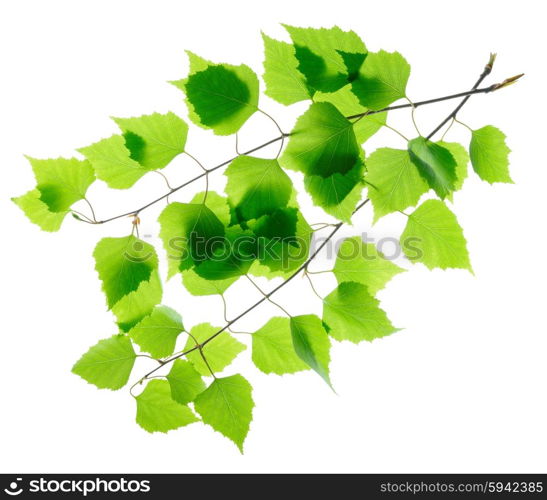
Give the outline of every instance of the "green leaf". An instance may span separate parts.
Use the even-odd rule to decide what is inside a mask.
[[[182,272],[182,276],[183,284],[190,294],[197,296],[219,295],[224,293],[234,282],[238,280],[238,276],[222,280],[208,280],[198,275],[193,268]]]
[[[233,441],[243,453],[243,444],[249,430],[254,404],[252,397],[252,387],[243,376],[238,374],[227,377],[215,379],[211,385],[195,399],[195,409],[202,418],[203,422]]]
[[[126,189],[132,186],[144,175],[152,169],[143,166],[131,157],[131,152],[127,147],[125,138],[121,135],[114,135],[108,138],[103,139],[89,146],[78,149],[89,161],[95,171],[96,177],[107,183],[109,187],[117,189]]]
[[[215,280],[222,281],[227,279],[236,278],[246,274],[251,264],[256,257],[256,238],[251,231],[247,229],[242,229],[239,225],[235,225],[226,229],[225,237],[207,242],[208,258],[197,263],[195,270],[200,277],[210,280]]]
[[[130,376],[136,357],[130,339],[123,335],[115,335],[111,337],[100,341],[96,345],[92,347],[80,358],[72,368],[72,372],[81,377],[88,382],[100,388],[105,388],[113,390],[119,389],[126,384]]]
[[[270,213],[279,208],[284,208],[289,201],[292,191],[292,183],[289,177],[281,168],[276,160],[269,160],[246,156],[240,156],[231,162],[224,174],[228,180],[225,190],[231,204],[235,209],[242,220],[254,219]]]
[[[172,202],[163,210],[158,219],[161,227],[160,233],[168,258],[168,274],[169,278],[178,272],[190,268],[194,265],[207,259],[210,253],[209,240],[224,237],[225,233],[223,224],[213,212],[206,206],[202,204],[191,204]]]
[[[12,200],[25,214],[31,222],[39,226],[43,231],[54,232],[59,230],[65,217],[68,212],[51,212],[46,204],[40,199],[41,195],[40,191],[34,189],[19,197],[12,198]]]
[[[411,206],[415,206],[423,194],[429,190],[429,185],[423,180],[415,166],[411,161],[408,151],[388,148],[379,148],[369,156],[366,163],[367,169],[365,180],[369,183],[368,196],[373,204],[374,212],[374,222],[387,214],[403,210]]]
[[[248,272],[253,275],[268,278],[281,277],[286,278],[306,261],[309,254],[313,231],[300,211],[291,202],[288,208],[281,211],[283,215],[275,213],[258,221],[249,221],[250,225],[263,230],[264,232],[259,231],[257,254],[259,259],[253,263]],[[267,237],[268,231],[272,238]],[[281,238],[281,241],[276,241],[276,238]]]
[[[329,93],[315,92],[313,99],[316,102],[327,102],[333,104],[343,116],[351,116],[361,113],[365,113],[368,109],[360,104],[359,100],[351,90],[351,85],[347,84],[335,92]],[[377,132],[385,125],[387,117],[387,112],[377,113],[366,116],[353,121],[353,128],[358,143],[362,144],[365,142]]]
[[[274,317],[252,335],[252,360],[259,370],[267,374],[274,373],[280,375],[290,373],[294,373],[309,369],[309,367],[297,356],[294,348],[292,339],[289,319],[281,317]]]
[[[167,432],[195,422],[199,421],[189,407],[178,403],[172,399],[170,386],[168,382],[164,380],[150,380],[142,393],[135,398],[137,405],[136,422],[145,430],[149,432]]]
[[[513,183],[508,169],[509,163],[508,157],[510,150],[505,142],[506,136],[498,128],[491,126],[486,126],[472,132],[472,137],[469,149],[471,161],[473,168],[481,179],[492,184],[496,182]]]
[[[212,211],[224,226],[229,226],[231,222],[231,211],[227,197],[221,195],[213,191],[208,191],[207,193],[203,192],[197,193],[190,202],[192,204],[203,204]]]
[[[360,160],[361,149],[356,139],[351,122],[346,119],[331,103],[313,103],[306,112],[299,117],[293,130],[287,147],[280,160],[283,167],[303,172],[307,175],[319,175],[326,178],[335,173],[344,174],[353,169]]]
[[[453,191],[457,180],[456,173],[456,162],[449,150],[422,137],[418,137],[408,142],[408,148],[411,160],[422,176],[442,200]]]
[[[178,336],[184,329],[181,316],[174,310],[165,306],[156,306],[150,315],[145,317],[128,332],[128,335],[140,346],[143,351],[147,352],[156,358],[166,357],[170,355],[174,352],[176,341]]]
[[[406,271],[385,258],[376,248],[374,244],[370,243],[365,243],[358,235],[344,240],[338,251],[337,258],[333,272],[339,284],[350,281],[360,283],[366,286],[370,294],[374,295],[380,290],[396,275]]]
[[[63,158],[51,159],[36,159],[27,157],[32,167],[37,183],[37,189],[40,193],[40,199],[48,208],[52,212],[65,212],[76,202],[83,199],[88,188],[95,180],[95,176],[92,168],[89,162],[76,159],[76,158],[67,159]]]
[[[369,53],[360,70],[357,78],[352,83],[352,89],[362,105],[370,109],[375,110],[383,109],[395,101],[406,96],[406,87],[410,73],[410,66],[401,54],[397,52],[391,53],[382,50],[376,53]]]
[[[299,62],[298,70],[305,75],[308,85],[314,89],[326,92],[334,92],[348,82],[348,70],[342,52],[364,56],[367,52],[365,45],[356,33],[352,31],[344,31],[337,27],[327,29],[301,28],[284,25],[290,36],[296,48],[296,56]]]
[[[192,364],[187,361],[176,359],[169,373],[166,377],[169,383],[171,391],[171,396],[173,400],[180,404],[186,404],[194,400],[196,396],[205,390],[206,386],[200,375],[195,369]]]
[[[165,114],[155,113],[138,117],[126,118],[113,118],[124,134],[126,145],[130,151],[131,158],[147,169],[161,169],[170,163],[172,159],[184,151],[189,126],[181,119],[173,113],[169,112]]]
[[[438,200],[427,200],[414,211],[408,218],[407,224],[400,240],[403,246],[403,251],[412,262],[421,262],[430,269],[437,268],[445,269],[450,268],[458,268],[467,269],[472,272],[470,261],[463,232],[455,216],[444,203]]]
[[[214,64],[190,55],[191,65],[191,73],[187,79],[178,81],[172,83],[185,92],[190,117],[194,123],[204,128],[211,128],[217,135],[229,135],[237,132],[252,114],[257,111],[259,91],[259,85],[257,76],[247,65],[234,66],[226,64]]]
[[[465,148],[461,144],[453,142],[453,143],[440,141],[436,144],[448,150],[456,162],[456,167],[455,171],[456,175],[456,179],[454,183],[454,191],[457,191],[461,189],[468,174],[467,166],[469,162],[469,156]],[[449,194],[449,200],[451,197]]]
[[[246,346],[234,338],[225,330],[217,336],[214,340],[206,344],[203,348],[203,353],[206,358],[209,365],[214,372],[220,372],[230,364],[237,356],[241,352],[246,349]],[[185,351],[195,346],[194,338],[198,343],[202,343],[221,329],[219,327],[215,327],[206,322],[192,327],[189,337],[184,348]],[[193,364],[195,368],[201,375],[210,376],[211,374],[198,350],[194,350],[185,357]]]
[[[327,333],[324,328],[321,319],[315,315],[303,315],[290,318],[290,325],[293,344],[297,356],[315,371],[331,386],[329,375],[330,349],[330,342]]]
[[[140,283],[150,280],[152,273],[158,266],[158,259],[153,246],[131,235],[127,237],[113,238],[103,238],[97,245],[93,254],[96,262],[96,269],[102,282],[108,305],[110,309],[123,297],[138,289]]]
[[[364,185],[362,181],[364,169],[363,164],[359,161],[352,170],[344,174],[337,173],[333,174],[328,177],[322,177],[318,175],[313,175],[305,176],[305,185],[306,189],[311,195],[314,205],[321,207],[325,212],[342,221],[351,224],[351,218],[358,202],[360,201]]]
[[[263,77],[266,87],[265,94],[280,103],[285,105],[289,105],[304,100],[310,99],[311,93],[302,74],[298,69],[298,61],[295,54],[295,49],[293,45],[271,38],[262,33],[264,44],[265,55],[264,66],[265,71]]]
[[[339,341],[346,340],[356,343],[366,340],[371,341],[376,338],[381,338],[397,331],[388,319],[386,314],[379,306],[379,301],[370,294],[366,286],[352,281],[340,283],[336,289],[323,299],[323,320],[329,327],[329,335]]]
[[[114,304],[111,309],[116,318],[118,325],[122,331],[127,332],[140,321],[151,313],[154,307],[161,302],[163,293],[161,280],[157,269],[151,272],[149,281],[141,281],[136,290],[127,294]]]

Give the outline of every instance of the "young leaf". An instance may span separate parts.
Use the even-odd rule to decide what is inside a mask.
[[[329,327],[328,335],[340,341],[347,340],[356,343],[366,340],[371,341],[376,338],[381,338],[397,331],[388,319],[386,314],[379,306],[378,300],[374,298],[363,284],[355,282],[343,282],[324,299],[323,310],[323,320]]]
[[[223,238],[225,233],[223,224],[213,212],[206,206],[202,204],[192,204],[172,202],[161,213],[158,220],[161,227],[160,236],[163,241],[168,258],[168,274],[169,278],[178,272],[190,268],[194,265],[207,259],[210,255],[210,239]]]
[[[263,79],[266,85],[266,89],[265,94],[280,103],[285,105],[289,105],[304,100],[310,99],[312,92],[310,92],[305,79],[298,69],[298,61],[295,54],[295,49],[293,45],[271,38],[262,33],[265,54]]]
[[[151,313],[154,307],[161,303],[163,292],[158,270],[152,270],[149,281],[141,281],[136,290],[127,294],[112,306],[111,311],[116,317],[117,324],[122,331],[127,332],[140,321]]]
[[[341,52],[364,56],[367,52],[365,45],[356,33],[352,31],[344,31],[337,27],[327,29],[301,28],[284,25],[290,36],[296,48],[296,56],[299,62],[298,70],[305,75],[308,85],[314,89],[326,92],[334,92],[348,82],[348,70]]]
[[[225,190],[231,204],[235,209],[242,220],[254,219],[270,213],[277,209],[286,207],[292,192],[292,183],[289,177],[281,168],[276,160],[269,160],[246,156],[238,156],[226,169],[225,174],[228,180]]]
[[[54,232],[59,230],[68,212],[51,212],[46,204],[40,199],[41,195],[40,191],[34,189],[19,197],[12,198],[12,200],[25,214],[31,222],[39,226],[43,231]]]
[[[351,89],[351,85],[347,84],[335,92],[329,93],[315,92],[313,99],[316,102],[327,102],[333,104],[342,115],[349,116],[366,112],[367,108],[361,105],[358,99]],[[385,125],[387,117],[387,113],[376,113],[358,119],[353,121],[353,128],[358,143],[362,144],[377,132]]]
[[[119,135],[114,135],[108,138],[103,139],[89,146],[78,149],[87,159],[91,164],[97,177],[107,183],[109,187],[117,189],[126,189],[132,186],[144,175],[152,169],[143,166],[133,159],[123,136]]]
[[[152,273],[158,266],[158,259],[153,246],[131,235],[127,237],[113,238],[103,238],[97,245],[93,254],[96,262],[96,269],[102,282],[107,299],[108,307],[112,308],[118,301],[128,294],[137,290],[141,282],[149,281]]]
[[[248,270],[251,275],[269,278],[280,277],[287,278],[291,273],[305,262],[309,254],[313,231],[300,211],[296,208],[295,203],[290,203],[288,208],[281,211],[281,215],[274,213],[269,216],[265,216],[258,221],[248,221],[249,225],[255,227],[259,233],[257,241],[257,259]],[[283,223],[285,216],[288,220]]]
[[[267,374],[274,373],[280,375],[290,373],[295,373],[309,368],[296,354],[292,340],[289,318],[274,317],[252,335],[252,360],[259,370]]]
[[[131,158],[147,169],[161,169],[170,163],[172,159],[184,151],[189,126],[181,119],[173,113],[169,112],[165,114],[155,113],[138,117],[126,118],[113,118],[124,134],[126,145],[130,151]]]
[[[198,275],[193,268],[182,272],[182,278],[183,284],[189,293],[196,296],[219,295],[225,292],[234,282],[238,280],[238,277],[234,277],[222,280],[208,280]]]
[[[237,374],[228,377],[218,378],[203,392],[197,396],[194,404],[197,412],[202,418],[203,422],[233,441],[243,453],[243,444],[249,430],[254,404],[252,397],[252,387],[243,376]]]
[[[302,315],[300,316],[291,317],[290,322],[291,333],[294,349],[298,357],[315,371],[331,386],[329,374],[330,350],[330,342],[327,333],[324,328],[321,319],[315,315]]]
[[[176,359],[171,369],[167,376],[171,391],[171,396],[173,400],[180,404],[186,404],[194,400],[198,394],[204,391],[206,387],[200,375],[195,369],[192,364],[187,361]]]
[[[206,344],[203,348],[203,353],[211,369],[215,372],[220,372],[232,362],[237,356],[241,352],[246,349],[246,346],[234,338],[226,331],[218,335],[213,341]],[[189,337],[184,348],[185,351],[195,346],[195,341],[202,343],[221,329],[213,326],[208,323],[203,323],[192,327]],[[211,374],[208,368],[198,350],[194,350],[185,357],[187,358],[201,375],[210,376]]]
[[[350,281],[360,283],[366,286],[369,293],[374,296],[380,290],[396,275],[405,270],[386,259],[376,248],[373,244],[364,242],[358,235],[354,237],[345,239],[338,251],[337,258],[333,272],[339,284]]]
[[[40,193],[40,199],[48,208],[52,212],[66,212],[72,204],[83,199],[88,188],[95,180],[95,176],[92,168],[89,162],[76,159],[76,158],[67,159],[63,158],[51,159],[36,159],[27,157],[32,167],[37,183],[37,189]]]
[[[306,189],[311,195],[314,205],[321,207],[327,213],[340,220],[349,224],[351,223],[351,217],[357,204],[361,198],[364,187],[362,180],[364,170],[363,164],[359,161],[354,168],[345,174],[335,173],[328,177],[324,177],[317,175],[307,175],[304,179]]]
[[[353,168],[360,161],[361,149],[356,139],[352,124],[330,103],[313,103],[309,108],[297,121],[290,138],[289,143],[280,160],[281,165],[286,168],[300,171],[307,175],[319,175],[326,178],[335,173],[345,174]]]
[[[142,428],[148,432],[167,432],[198,421],[199,420],[190,409],[188,406],[177,403],[172,399],[170,386],[168,382],[164,380],[150,380],[142,393],[135,398],[137,405],[136,421]]]
[[[453,142],[453,143],[440,141],[436,143],[450,152],[456,163],[456,167],[455,171],[456,175],[456,179],[454,183],[454,191],[459,191],[462,187],[464,182],[468,175],[468,171],[467,167],[470,159],[466,149],[461,144]],[[451,197],[449,194],[449,200]]]
[[[174,310],[165,306],[156,306],[150,315],[145,317],[128,332],[133,341],[139,345],[143,351],[147,352],[156,358],[160,358],[168,356],[173,353],[178,335],[184,330],[181,316]]]
[[[445,148],[422,137],[418,137],[408,142],[408,149],[412,163],[416,166],[420,174],[439,197],[443,199],[453,191],[457,180],[456,173],[456,162],[451,153]]]
[[[226,64],[214,64],[201,60],[198,64],[195,56],[192,63],[200,69],[191,68],[191,73],[187,79],[178,81],[172,83],[185,92],[190,117],[194,123],[204,128],[211,128],[217,135],[229,135],[237,132],[252,114],[257,110],[259,91],[259,85],[257,76],[247,65],[234,66]]]
[[[227,197],[221,195],[213,191],[208,191],[207,193],[203,192],[197,193],[190,202],[192,204],[203,204],[214,213],[224,226],[229,226],[231,222],[231,211]]]
[[[393,102],[406,96],[406,87],[410,72],[410,66],[401,54],[397,52],[391,53],[382,50],[376,53],[368,53],[367,57],[362,65],[358,76],[352,83],[352,89],[362,105],[373,110],[378,110],[388,106]]]
[[[403,251],[412,262],[421,262],[430,269],[437,268],[445,269],[450,268],[458,268],[467,269],[472,272],[470,261],[463,232],[455,216],[444,203],[438,200],[427,200],[409,215],[406,227],[400,239],[403,245]]]
[[[492,184],[496,182],[513,183],[508,168],[509,163],[508,156],[510,151],[505,142],[506,135],[498,129],[492,126],[485,126],[480,129],[472,131],[472,137],[469,149],[471,161],[474,169],[481,179]]]
[[[90,349],[76,362],[71,371],[88,382],[100,388],[105,388],[113,390],[119,389],[126,384],[130,376],[136,357],[133,347],[129,338],[123,335],[115,335],[101,341]]]

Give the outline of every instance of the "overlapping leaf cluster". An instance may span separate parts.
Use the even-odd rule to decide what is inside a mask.
[[[195,296],[221,294],[244,275],[288,278],[307,264],[313,231],[299,208],[289,170],[298,172],[313,203],[338,221],[347,223],[366,192],[373,206],[375,220],[413,208],[401,238],[402,249],[413,262],[420,262],[429,268],[471,268],[463,232],[447,204],[466,179],[469,160],[478,176],[488,182],[510,182],[505,136],[491,125],[473,131],[468,149],[457,143],[431,141],[421,136],[411,139],[403,149],[380,148],[367,156],[362,145],[386,124],[387,114],[383,109],[404,98],[411,67],[399,53],[371,52],[353,31],[286,27],[291,44],[263,35],[265,55],[263,79],[267,96],[285,105],[309,100],[309,107],[298,119],[279,160],[240,155],[223,171],[227,179],[225,193],[203,192],[188,202],[170,202],[159,217],[169,279],[175,276]],[[146,430],[164,432],[201,420],[234,441],[241,450],[253,415],[252,387],[242,375],[223,372],[246,347],[223,325],[199,324],[187,329],[179,312],[162,304],[162,285],[156,248],[132,235],[102,238],[94,252],[95,266],[109,307],[116,319],[117,333],[96,343],[74,366],[72,371],[97,387],[116,390],[128,384],[137,356],[148,355],[170,369],[158,378],[140,380],[143,390],[136,398],[138,424]],[[338,284],[323,300],[323,314],[271,318],[252,335],[252,361],[261,372],[281,375],[312,369],[331,385],[329,369],[331,340],[370,341],[397,332],[375,296],[402,269],[382,256],[375,246],[356,236],[342,242],[333,271]],[[97,179],[116,189],[129,189],[149,172],[160,170],[185,151],[189,126],[173,113],[153,114],[130,118],[114,118],[121,132],[78,150],[83,158],[30,160],[38,185],[15,201],[32,221],[47,231],[58,231],[67,213],[75,213],[73,205],[86,198],[87,189]],[[172,83],[184,92],[190,121],[221,136],[237,133],[259,108],[259,78],[249,66],[213,63],[189,52],[190,71],[186,78]]]

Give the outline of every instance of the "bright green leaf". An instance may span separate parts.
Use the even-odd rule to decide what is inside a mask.
[[[220,372],[230,364],[237,356],[241,352],[246,349],[246,346],[234,338],[226,330],[220,334],[212,341],[206,344],[203,348],[203,353],[206,358],[209,365],[214,372]],[[219,327],[215,327],[206,322],[192,327],[190,334],[184,349],[185,351],[195,346],[195,341],[202,343],[221,329]],[[195,350],[187,355],[187,359],[193,364],[195,368],[201,375],[210,376],[211,374],[198,350]]]
[[[229,135],[237,132],[252,114],[257,110],[259,91],[259,85],[257,76],[247,65],[234,66],[226,64],[215,64],[206,62],[191,55],[191,73],[187,79],[178,81],[172,83],[185,92],[190,117],[194,123],[205,128],[211,128],[217,135]]]
[[[409,215],[406,227],[400,239],[404,252],[412,262],[423,262],[429,269],[438,268],[444,269],[449,268],[459,268],[472,270],[463,232],[455,216],[444,203],[438,200],[427,200]]]
[[[193,268],[182,272],[182,276],[183,284],[190,294],[197,296],[215,295],[224,293],[238,278],[238,276],[222,280],[208,280],[198,275]]]
[[[157,269],[152,271],[149,280],[140,282],[137,289],[124,296],[112,306],[111,311],[116,317],[118,325],[122,331],[127,332],[140,321],[151,313],[154,307],[161,302],[163,293],[161,280]]]
[[[89,161],[95,171],[97,177],[107,183],[108,187],[119,189],[126,189],[132,186],[144,175],[152,169],[146,168],[132,158],[131,153],[126,144],[124,137],[120,135],[114,135],[108,138],[103,139],[89,146],[78,149]]]
[[[506,136],[498,128],[491,126],[485,126],[480,129],[472,131],[472,137],[469,149],[471,161],[474,169],[481,179],[490,183],[500,182],[507,183],[513,183],[508,169],[509,163],[508,157],[510,150],[505,142]]]
[[[298,61],[295,54],[295,49],[293,45],[271,38],[262,33],[264,44],[265,55],[264,66],[265,71],[263,77],[266,87],[265,94],[280,103],[285,105],[289,105],[303,100],[310,99],[311,93],[307,86],[305,78],[298,69]]]
[[[85,160],[59,158],[55,159],[36,159],[27,157],[32,167],[37,183],[37,189],[40,193],[40,200],[45,204],[51,212],[66,212],[72,204],[83,199],[88,188],[95,180],[95,176],[92,168],[89,162]]]
[[[315,92],[313,99],[316,102],[327,102],[333,104],[343,116],[352,116],[357,114],[366,112],[367,108],[361,105],[358,99],[352,91],[349,83],[335,92],[329,93]],[[387,117],[387,112],[367,115],[361,118],[352,120],[354,132],[358,143],[362,144],[365,142],[377,132],[385,125]]]
[[[362,105],[370,109],[375,110],[383,109],[395,101],[406,96],[406,87],[410,72],[410,66],[401,54],[397,52],[391,53],[382,50],[376,53],[369,53],[360,69],[358,77],[352,83],[352,89]]]
[[[327,213],[340,220],[349,224],[351,223],[351,217],[361,197],[364,186],[362,179],[364,170],[361,161],[354,168],[345,174],[335,173],[328,177],[324,177],[317,175],[311,175],[305,176],[305,188],[311,195],[314,205],[321,207]]]
[[[231,211],[227,197],[221,195],[213,191],[208,191],[207,193],[203,192],[197,193],[190,202],[192,204],[203,204],[212,211],[224,226],[229,226],[231,221]]]
[[[357,344],[364,340],[371,341],[376,338],[381,338],[398,330],[393,327],[386,314],[379,306],[379,302],[370,294],[365,285],[355,282],[343,282],[323,300],[323,320],[329,327],[329,335],[337,340],[348,340]]]
[[[267,374],[274,373],[280,375],[290,373],[295,373],[309,368],[296,354],[292,339],[289,319],[281,317],[274,317],[252,335],[252,359],[256,366],[263,372]]]
[[[370,243],[365,243],[358,235],[344,240],[338,251],[337,258],[333,271],[339,284],[349,281],[360,283],[366,286],[370,294],[374,296],[378,291],[384,288],[387,283],[396,275],[405,271],[392,262],[386,259],[376,248],[374,244]]]
[[[173,400],[180,404],[186,404],[194,400],[196,396],[205,390],[206,386],[202,379],[200,374],[196,371],[192,364],[187,361],[176,359],[169,373],[166,377],[169,383],[171,391],[171,396]]]
[[[124,134],[126,145],[130,152],[131,158],[147,169],[161,169],[170,163],[172,159],[184,151],[189,126],[181,119],[173,113],[169,112],[165,114],[155,113],[138,117],[126,118],[113,118]]]
[[[167,432],[195,422],[199,421],[189,407],[178,403],[172,399],[170,386],[168,382],[164,380],[150,380],[142,393],[136,397],[137,408],[136,421],[142,428],[149,432]]]
[[[466,150],[460,143],[440,141],[436,144],[448,150],[456,162],[456,180],[454,183],[454,191],[459,191],[462,187],[464,182],[468,175],[468,171],[467,167],[470,159]]]
[[[270,213],[277,209],[285,207],[290,199],[292,188],[292,183],[289,177],[281,168],[276,160],[269,160],[246,156],[238,156],[226,169],[225,174],[228,180],[225,191],[231,204],[236,210],[240,218],[244,220],[254,219]]]
[[[365,45],[356,33],[352,31],[344,31],[337,27],[327,29],[301,28],[284,25],[290,36],[296,48],[296,56],[299,62],[298,70],[306,77],[308,85],[314,89],[326,92],[334,92],[348,82],[348,70],[342,52],[364,56],[367,52]]]
[[[161,358],[169,356],[173,353],[178,335],[184,330],[181,316],[177,312],[170,308],[165,306],[156,306],[150,315],[145,317],[128,332],[133,341],[139,345],[143,351],[147,352],[156,358]]]
[[[46,204],[40,199],[41,195],[40,191],[34,189],[19,197],[12,198],[12,200],[25,214],[31,222],[39,226],[43,231],[54,232],[59,230],[65,217],[68,212],[51,212]]]
[[[374,211],[374,223],[383,216],[393,212],[400,211],[417,204],[421,196],[429,190],[428,184],[423,180],[415,166],[411,161],[408,151],[388,148],[379,148],[369,156],[366,163],[367,169],[365,180],[369,184],[368,195],[373,205]]]
[[[408,142],[408,149],[412,163],[416,166],[421,175],[442,200],[453,191],[457,180],[456,173],[456,162],[449,150],[422,137],[418,137]]]
[[[287,147],[280,160],[282,166],[305,173],[307,175],[319,175],[323,177],[328,177],[335,173],[344,174],[353,169],[360,160],[361,154],[361,149],[356,139],[351,122],[346,119],[331,103],[313,103],[309,108],[298,120],[293,130]]]
[[[213,238],[223,238],[225,233],[223,224],[213,212],[206,206],[202,204],[192,204],[172,202],[163,210],[158,219],[161,227],[160,234],[168,259],[168,277],[171,277],[178,272],[190,268],[195,264],[207,260],[210,250],[207,242]]]
[[[321,319],[315,315],[303,315],[291,317],[290,322],[291,333],[294,349],[298,357],[315,371],[326,381],[329,386],[331,385],[329,374],[330,350],[330,342],[327,333],[324,328]]]
[[[215,379],[211,385],[197,397],[194,404],[197,413],[202,417],[202,421],[234,442],[242,453],[244,441],[249,430],[254,404],[252,397],[252,387],[243,376],[237,374],[227,377]]]
[[[93,254],[96,262],[96,269],[103,284],[103,289],[106,295],[109,308],[113,307],[123,297],[138,289],[141,282],[150,280],[151,274],[158,266],[158,259],[153,246],[133,236],[116,238],[103,238],[97,245]]]
[[[72,372],[78,375],[88,382],[100,388],[105,388],[113,390],[119,389],[126,384],[130,376],[136,357],[130,339],[123,335],[115,335],[111,337],[100,341],[99,343],[89,349],[77,362],[72,368]]]

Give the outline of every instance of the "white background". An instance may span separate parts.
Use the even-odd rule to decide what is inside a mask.
[[[0,107],[2,251],[0,365],[2,404],[0,428],[0,471],[10,472],[546,472],[546,423],[545,218],[545,105],[544,18],[538,1],[378,2],[350,1],[203,2],[163,1],[12,1],[3,1],[0,8]],[[67,219],[60,233],[46,234],[30,223],[9,199],[34,187],[31,170],[23,154],[41,158],[73,155],[74,150],[117,131],[108,117],[170,111],[186,116],[181,92],[165,82],[183,77],[187,69],[184,48],[218,62],[246,63],[262,74],[261,31],[288,40],[279,23],[318,27],[336,24],[361,34],[370,50],[399,50],[413,66],[408,93],[414,101],[468,89],[478,77],[490,51],[499,52],[495,70],[488,84],[525,71],[522,82],[494,94],[472,98],[459,117],[472,127],[495,124],[508,135],[514,185],[488,185],[472,175],[456,198],[454,210],[465,232],[476,276],[464,271],[428,271],[421,265],[400,264],[411,270],[396,277],[379,295],[394,324],[405,329],[386,339],[356,346],[346,343],[333,346],[331,371],[337,397],[312,373],[281,377],[263,375],[252,366],[248,349],[227,372],[241,371],[253,383],[256,410],[243,457],[229,441],[200,423],[166,435],[146,433],[134,423],[134,401],[126,391],[100,391],[69,372],[72,365],[89,346],[116,332],[93,267],[92,249],[100,237],[126,235],[130,229],[129,219],[96,228]],[[88,192],[101,218],[130,210],[165,190],[161,177],[149,173],[131,192],[109,191],[99,182]],[[219,298],[191,298],[174,279],[167,285],[165,303],[180,310],[188,327],[203,321],[222,324]],[[233,138],[219,138],[193,127],[186,148],[210,167],[233,155]],[[375,237],[399,235],[404,225],[404,216],[388,216],[371,230],[371,214],[367,206],[344,234],[368,231]],[[277,298],[294,313],[320,312],[320,305],[300,278]],[[272,124],[257,116],[241,132],[241,142],[251,147],[275,135]],[[288,131],[305,104],[286,108],[262,97],[261,103]],[[418,124],[425,133],[447,114],[454,103],[417,110]],[[165,171],[176,184],[199,172],[188,159],[180,157]],[[243,283],[227,295],[232,315],[243,309],[256,295]],[[265,305],[238,326],[242,329],[255,329],[278,311]],[[156,244],[158,207],[143,214],[142,231]],[[405,147],[399,137],[386,129],[366,149],[382,145]],[[414,134],[407,112],[392,113],[389,123]],[[311,222],[327,219],[302,195],[300,200]],[[333,280],[327,275],[316,282],[323,294],[332,290]],[[467,131],[459,126],[446,138],[468,142]],[[175,200],[188,201],[196,189],[178,192]],[[146,359],[135,366],[135,378],[148,366]],[[222,190],[224,177],[216,173],[213,186]],[[314,269],[326,269],[333,263],[319,262]]]

